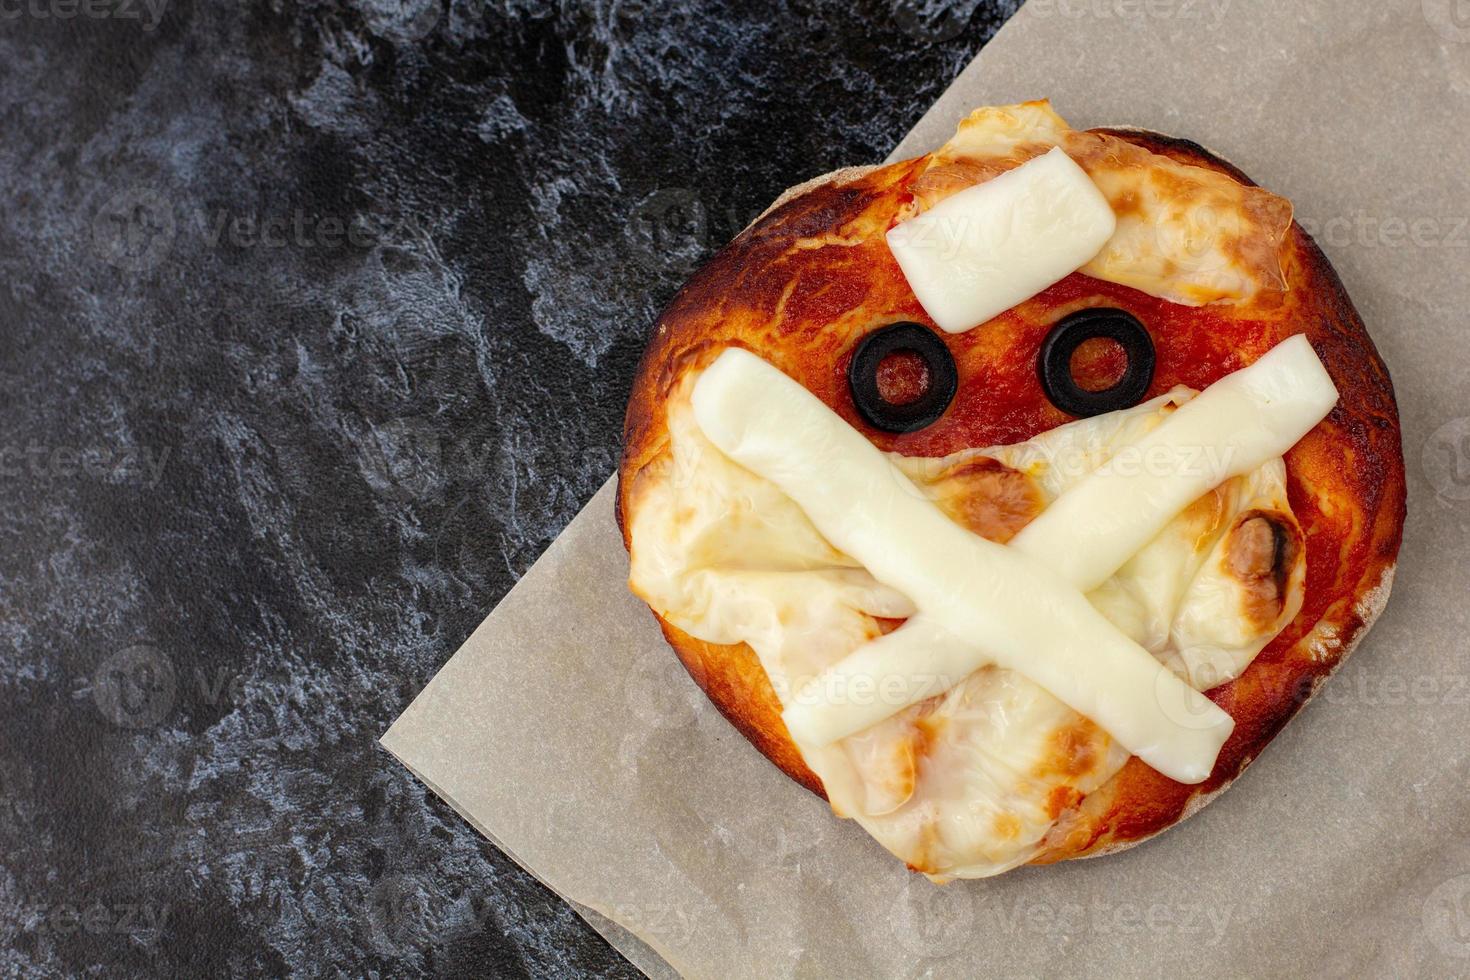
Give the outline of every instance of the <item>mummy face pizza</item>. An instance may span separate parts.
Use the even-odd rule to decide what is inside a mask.
[[[913,868],[940,880],[1107,852],[1139,842],[1191,814],[1236,778],[1358,642],[1387,599],[1401,533],[1405,490],[1397,415],[1388,374],[1327,260],[1291,218],[1291,205],[1192,143],[1134,130],[1075,131],[1042,102],[975,111],[935,154],[887,166],[839,172],[790,191],[686,285],[657,323],[628,406],[618,505],[635,592],[648,603],[690,675],[758,750]]]

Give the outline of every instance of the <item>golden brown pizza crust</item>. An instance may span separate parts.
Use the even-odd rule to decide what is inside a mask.
[[[911,198],[907,191],[925,158],[885,166],[845,170],[792,189],[688,282],[659,319],[640,364],[627,411],[617,513],[628,546],[628,517],[640,498],[639,474],[668,447],[663,403],[677,379],[732,344],[751,348],[799,381],[884,450],[929,456],[1026,439],[1068,420],[1042,397],[1034,373],[1035,352],[1049,325],[1076,306],[1101,302],[1133,311],[1154,333],[1160,361],[1150,396],[1182,383],[1199,389],[1250,362],[1288,335],[1305,331],[1339,388],[1341,400],[1330,416],[1286,455],[1289,499],[1306,537],[1308,575],[1303,610],[1238,679],[1207,693],[1237,721],[1209,780],[1191,787],[1168,779],[1134,758],[1097,792],[1066,804],[1036,863],[1103,854],[1136,844],[1189,816],[1230,785],[1351,652],[1383,607],[1392,579],[1405,510],[1405,486],[1397,411],[1388,373],[1328,260],[1295,222],[1281,251],[1287,289],[1239,306],[1184,307],[1076,274],[1005,314],[995,325],[946,338],[960,368],[962,392],[944,419],[918,434],[894,437],[868,428],[854,412],[843,378],[851,346],[872,327],[901,319],[933,324],[919,307],[883,241],[883,233]],[[738,730],[792,778],[821,795],[822,783],[806,766],[781,721],[779,702],[753,651],[746,646],[706,644],[661,621],[663,632],[693,678]],[[1245,174],[1195,143],[1135,129],[1096,129],[1187,164],[1211,168],[1250,184]]]

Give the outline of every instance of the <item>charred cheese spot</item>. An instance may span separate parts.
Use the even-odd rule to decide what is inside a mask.
[[[1010,813],[1001,813],[996,815],[993,824],[994,835],[1001,840],[1013,840],[1020,836],[1022,829],[1022,824],[1018,817]]]
[[[1227,510],[1230,501],[1229,482],[1198,498],[1187,507],[1176,520],[1194,539],[1196,549],[1202,548],[1206,542],[1214,537],[1228,516]]]
[[[942,734],[948,720],[932,713],[940,704],[941,698],[935,697],[923,703],[920,717],[915,721],[915,754],[919,757],[927,756]]]
[[[922,824],[918,831],[917,842],[913,856],[905,862],[911,871],[933,876],[939,874],[944,870],[935,858],[935,854],[940,849],[939,830],[932,820]]]
[[[1241,586],[1241,612],[1250,624],[1260,629],[1267,629],[1278,621],[1286,601],[1288,580],[1301,548],[1300,533],[1294,522],[1280,514],[1254,511],[1239,516],[1229,536],[1224,556],[1225,569]]]
[[[1095,724],[1078,716],[1074,723],[1055,729],[1049,736],[1046,753],[1036,766],[1035,774],[1043,778],[1060,777],[1073,780],[1093,770],[1100,759],[1099,742],[1107,738]]]
[[[1143,214],[1143,204],[1138,193],[1133,190],[1124,190],[1116,195],[1110,202],[1116,214],[1120,216],[1131,216]]]
[[[1044,502],[1041,493],[1029,476],[990,457],[977,456],[955,465],[931,485],[938,505],[952,519],[973,532],[998,543],[1006,542],[1043,510]]]
[[[897,629],[906,621],[905,619],[885,618],[879,618],[875,619],[879,631],[879,635],[885,635]]]
[[[1084,795],[1073,787],[1068,785],[1060,785],[1053,788],[1048,796],[1047,803],[1047,813],[1054,820],[1058,819],[1063,813],[1077,806],[1082,802]]]
[[[870,812],[880,812],[891,811],[911,798],[917,782],[917,768],[920,751],[917,737],[895,741],[891,750],[892,756],[887,762],[888,776],[881,787],[876,787],[886,799],[882,804],[870,808]],[[879,766],[878,771],[884,771]]]

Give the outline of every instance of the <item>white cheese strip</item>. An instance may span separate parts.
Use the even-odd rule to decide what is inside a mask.
[[[886,234],[888,245],[925,312],[944,330],[953,334],[971,329],[1055,283],[1092,260],[1114,233],[1116,220],[1110,205],[1086,172],[1058,147],[988,181],[955,193],[918,216],[898,224]]]
[[[913,599],[923,619],[975,644],[962,658],[956,650],[939,666],[956,674],[954,684],[987,662],[1018,671],[1109,732],[1122,746],[1168,777],[1190,784],[1205,779],[1234,724],[1230,716],[1182,682],[1093,608],[1083,595],[1034,558],[986,540],[954,524],[871,444],[803,387],[748,351],[729,349],[700,376],[692,396],[695,419],[706,436],[730,458],[777,485],[800,506],[825,539],[866,566],[875,578]],[[913,664],[879,665],[864,679],[878,695],[859,698],[834,690],[831,700],[797,698],[784,715],[798,744],[826,745],[832,716],[903,697],[884,697],[884,679],[911,676]],[[905,704],[881,704],[887,716]]]
[[[1085,593],[1102,584],[1189,504],[1228,479],[1253,470],[1290,449],[1330,411],[1339,396],[1332,381],[1304,334],[1286,339],[1249,366],[1224,377],[1175,411],[1170,417],[1054,501],[1010,541],[1009,547],[1041,560]]]

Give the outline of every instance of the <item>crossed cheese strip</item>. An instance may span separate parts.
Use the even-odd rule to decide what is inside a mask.
[[[866,644],[813,680],[788,703],[783,716],[798,745],[821,746],[883,720],[913,703],[948,689],[987,663],[1017,671],[1111,734],[1122,746],[1171,779],[1193,784],[1206,778],[1234,723],[1228,715],[1173,674],[1094,609],[1082,593],[1106,579],[1189,503],[1219,483],[1285,452],[1328,413],[1338,394],[1305,336],[1286,340],[1251,366],[1219,381],[1187,403],[1136,444],[1134,467],[1106,464],[1058,499],[1005,547],[955,525],[870,442],[795,381],[747,350],[727,349],[700,377],[691,396],[696,422],[725,455],[771,482],[792,498],[829,542],[866,566],[875,578],[911,598],[919,611],[899,630]],[[857,683],[918,676],[927,682],[902,684],[896,697],[846,697]],[[1225,469],[1182,465],[1205,447],[1215,447]]]

